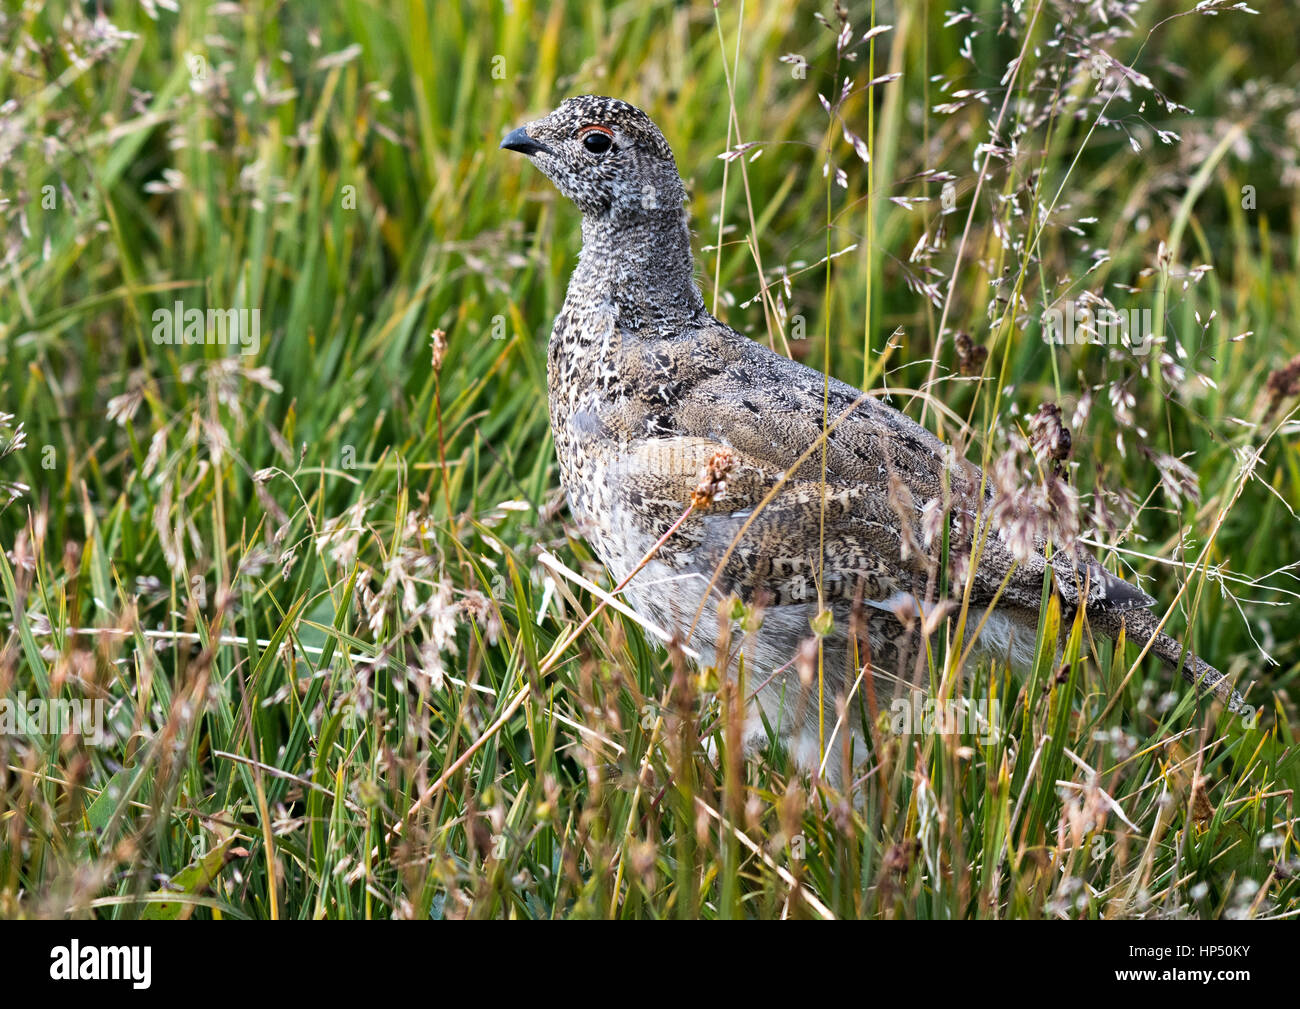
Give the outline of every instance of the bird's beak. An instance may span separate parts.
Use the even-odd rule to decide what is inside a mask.
[[[513,151],[530,156],[540,152],[550,154],[554,153],[547,145],[530,137],[522,126],[507,134],[500,144],[500,148]]]

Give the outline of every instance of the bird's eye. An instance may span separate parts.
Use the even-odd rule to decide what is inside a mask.
[[[608,151],[613,145],[612,133],[603,127],[595,126],[589,126],[580,131],[579,137],[586,150],[594,154],[602,154]]]

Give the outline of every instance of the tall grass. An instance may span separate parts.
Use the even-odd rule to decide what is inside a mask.
[[[1300,346],[1300,135],[1288,16],[1163,3],[883,4],[838,10],[808,5],[337,3],[119,4],[98,18],[76,3],[7,4],[0,30],[0,187],[5,224],[0,311],[0,611],[0,697],[103,699],[108,739],[17,729],[0,734],[0,912],[9,917],[1279,917],[1300,912],[1295,814],[1300,466],[1295,418]],[[1171,607],[1169,628],[1249,689],[1258,721],[1227,717],[1163,669],[1044,604],[1042,641],[1066,623],[1063,655],[1044,645],[1029,681],[986,663],[955,679],[957,621],[937,630],[933,686],[987,704],[994,726],[898,735],[885,702],[851,797],[794,773],[776,747],[755,762],[739,759],[736,690],[662,648],[613,603],[591,617],[611,586],[562,505],[545,406],[545,343],[579,245],[576,211],[496,142],[505,131],[584,91],[625,96],[662,124],[688,184],[705,298],[736,329],[878,391],[988,466],[1002,461],[1009,495],[1047,481],[1030,425],[1044,403],[1059,403],[1074,446],[1064,468],[1086,542]],[[1044,343],[1040,319],[1066,298],[1153,311],[1153,351]],[[156,310],[184,306],[261,312],[257,352],[155,342]]]

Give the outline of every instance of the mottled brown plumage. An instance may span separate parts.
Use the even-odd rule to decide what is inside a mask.
[[[730,593],[763,606],[762,627],[732,647],[743,649],[762,712],[804,767],[817,763],[819,713],[792,661],[822,606],[836,617],[824,654],[826,727],[834,723],[836,698],[846,695],[856,676],[847,645],[850,623],[861,628],[878,679],[910,678],[920,643],[918,615],[933,612],[938,539],[922,519],[940,508],[956,553],[970,549],[972,534],[988,516],[989,497],[980,470],[908,417],[839,381],[775,353],[724,325],[707,311],[695,281],[683,186],[663,134],[643,112],[617,99],[582,95],[508,135],[501,146],[525,153],[582,211],[583,248],[550,340],[548,368],[551,421],[562,480],[573,513],[616,580],[623,579],[689,505],[709,459],[724,449],[733,460],[723,496],[691,515],[626,589],[635,609],[660,627],[691,634],[690,644],[712,663],[718,636],[717,604]],[[1129,639],[1145,643],[1156,629],[1149,596],[1108,572],[1082,548],[1048,553],[1045,541],[1019,565],[998,535],[980,536],[971,578],[971,637],[984,609],[998,599],[976,645],[1023,668],[1032,658],[1046,570],[1067,614],[1085,604],[1093,627],[1113,636],[1125,622]],[[1188,653],[1184,672],[1236,708],[1241,700],[1218,672]],[[1177,666],[1183,653],[1174,639],[1157,633],[1151,650]],[[751,745],[765,736],[757,711],[746,729]],[[825,417],[834,425],[822,446]]]

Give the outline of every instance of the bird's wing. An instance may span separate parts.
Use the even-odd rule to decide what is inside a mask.
[[[914,576],[925,573],[920,564],[899,564],[897,541],[897,518],[881,513],[868,488],[828,484],[823,495],[821,483],[801,474],[790,477],[765,459],[713,437],[670,435],[636,439],[609,454],[604,472],[630,517],[636,517],[645,540],[655,540],[685,512],[714,456],[724,452],[729,460],[723,494],[698,508],[663,546],[659,555],[673,570],[713,577],[720,592],[735,591],[743,597],[758,595],[773,605],[808,602],[817,599],[819,583],[823,600],[849,600],[859,591],[868,603],[882,604],[912,592]]]
[[[698,553],[700,564],[716,558],[745,528],[744,540],[731,555],[752,566],[766,558],[774,570],[798,569],[767,589],[787,589],[824,569],[823,594],[855,592],[854,583],[865,578],[868,599],[887,600],[915,590],[932,568],[940,537],[926,539],[922,513],[936,499],[951,515],[966,511],[971,519],[967,536],[974,535],[984,481],[980,470],[916,422],[875,399],[720,326],[699,330],[687,339],[653,342],[627,352],[644,356],[635,368],[647,381],[625,401],[625,480],[653,484],[640,490],[685,507],[711,454],[727,449],[736,463],[726,496],[700,519],[697,535],[712,546]],[[1118,611],[1152,604],[1150,597],[1108,572],[1087,551],[1056,552],[1049,563],[1041,548],[1019,562],[996,534],[980,537],[971,596],[977,604],[991,601],[1038,610],[1046,567],[1055,569],[1057,587],[1066,602]],[[824,419],[831,432],[823,441]]]

